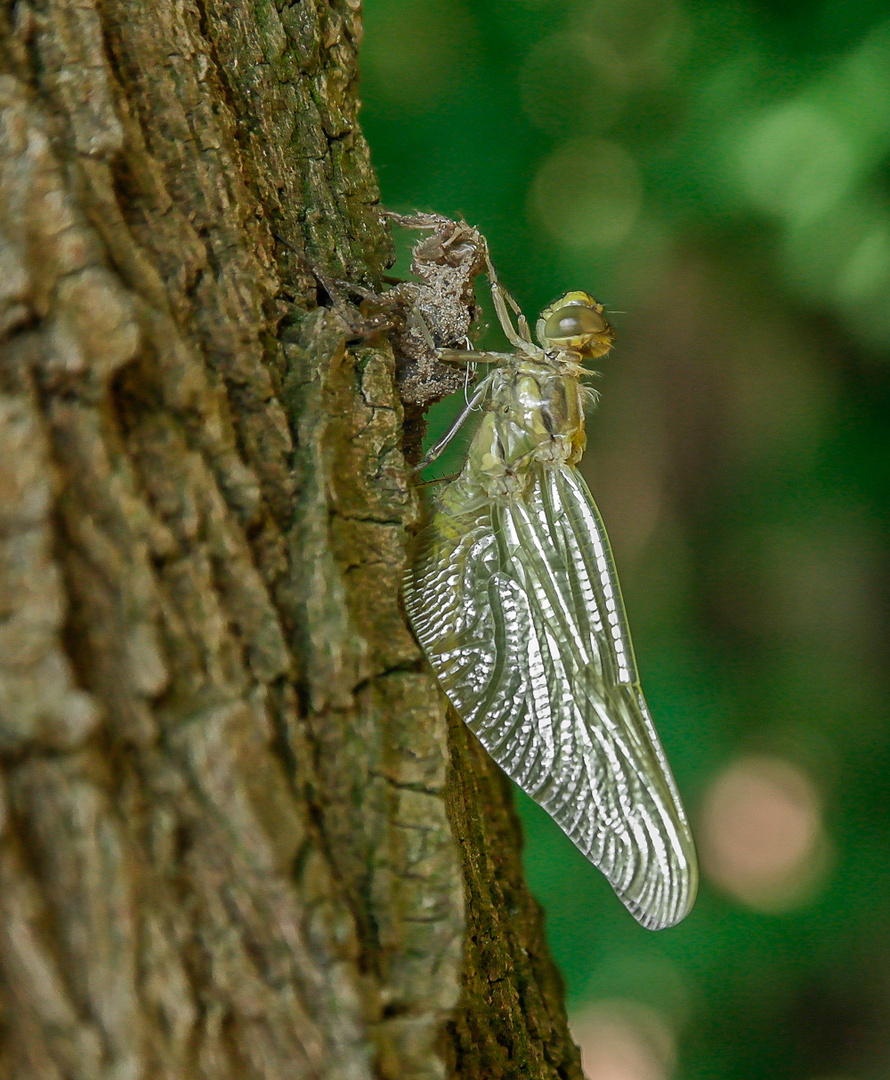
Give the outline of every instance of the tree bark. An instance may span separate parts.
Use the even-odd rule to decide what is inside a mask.
[[[356,122],[357,0],[240,3],[236,0],[34,0],[3,5],[0,21],[0,645],[0,1076],[24,1080],[581,1077],[566,1028],[558,979],[544,948],[539,911],[523,887],[508,787],[459,720],[448,724],[442,699],[405,624],[398,600],[407,533],[416,517],[416,498],[404,465],[392,350],[383,338],[350,349],[337,313],[316,306],[314,269],[376,289],[391,254],[366,147]]]

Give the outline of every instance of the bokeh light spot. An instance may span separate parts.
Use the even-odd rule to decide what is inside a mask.
[[[687,17],[681,6],[673,0],[624,0],[619,5],[610,0],[591,0],[578,6],[577,24],[587,28],[604,51],[611,49],[623,65],[625,78],[630,85],[641,88],[669,81],[674,75],[678,64],[689,45],[689,26]]]
[[[577,139],[565,143],[543,162],[533,183],[531,194],[532,205],[544,228],[556,239],[568,247],[612,249],[623,241],[635,224],[642,206],[643,188],[638,167],[632,156],[615,143],[603,140]]]
[[[572,1033],[581,1050],[582,1066],[587,1080],[668,1080],[672,1072],[675,1053],[675,1040],[670,1027],[656,1010],[631,1001],[602,1001],[586,1007],[572,1017],[570,1022]]]
[[[860,45],[849,53],[839,67],[838,76],[832,88],[835,107],[839,116],[847,119],[852,134],[868,153],[870,149],[878,162],[884,157],[890,132],[890,21],[885,21],[863,39]]]
[[[809,898],[827,870],[827,842],[823,830],[821,802],[814,784],[800,769],[783,760],[766,757],[749,757],[735,761],[713,781],[704,801],[698,838],[703,871],[715,885],[741,902],[758,910],[774,913],[796,907]]]
[[[532,49],[523,67],[521,75],[521,99],[524,111],[534,123],[550,135],[575,136],[586,133],[602,134],[615,122],[622,110],[627,87],[627,79],[622,64],[607,47],[586,35],[574,33],[557,33],[545,38]]]
[[[838,279],[837,290],[840,297],[852,303],[872,298],[879,292],[885,298],[890,287],[890,230],[886,221],[876,222],[872,231],[860,240],[852,252]]]
[[[857,163],[848,133],[828,112],[809,102],[796,101],[786,103],[766,112],[747,129],[738,146],[738,177],[744,193],[755,206],[780,215],[792,224],[802,224],[826,213],[848,193],[856,177]]]
[[[648,1008],[668,1021],[676,1029],[682,1027],[688,1020],[693,1001],[683,972],[673,960],[647,943],[630,952],[627,947],[617,946],[592,969],[585,988],[585,999],[592,1001],[632,1002]]]

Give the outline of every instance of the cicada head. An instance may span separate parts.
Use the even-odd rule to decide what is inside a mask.
[[[604,308],[588,293],[581,291],[572,291],[563,295],[541,313],[536,326],[536,335],[545,351],[568,350],[586,358],[601,357],[610,350],[614,342],[614,330],[604,315]]]

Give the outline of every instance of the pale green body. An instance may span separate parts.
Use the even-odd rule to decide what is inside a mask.
[[[682,806],[639,685],[621,597],[606,534],[590,493],[575,466],[584,449],[584,405],[592,396],[582,385],[579,351],[546,340],[547,350],[516,340],[517,352],[484,379],[466,413],[483,408],[462,473],[434,500],[428,521],[417,537],[405,583],[405,603],[413,627],[442,686],[454,706],[502,768],[549,813],[585,855],[602,870],[623,902],[641,923],[655,929],[677,923],[691,908],[698,880],[694,846]]]
[[[567,365],[565,373],[532,359],[520,358],[512,365],[497,369],[486,378],[489,383],[487,408],[473,437],[462,473],[443,493],[440,504],[459,514],[482,501],[519,497],[531,482],[533,468],[537,462],[561,465],[575,465],[583,452],[586,441],[584,422],[584,398],[589,395],[581,385],[578,365]]]

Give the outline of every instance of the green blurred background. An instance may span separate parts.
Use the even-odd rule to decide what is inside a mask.
[[[387,207],[462,215],[487,235],[499,273],[531,318],[562,290],[587,288],[614,313],[619,345],[605,362],[584,468],[610,530],[645,689],[694,824],[705,874],[698,905],[681,927],[654,935],[635,925],[600,877],[541,812],[523,799],[528,877],[545,908],[552,950],[565,976],[574,1023],[591,1080],[867,1080],[890,1077],[890,717],[888,713],[888,579],[886,549],[890,480],[890,7],[886,2],[813,3],[692,0],[366,0],[362,68],[363,118]]]

